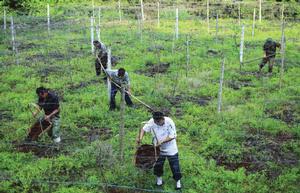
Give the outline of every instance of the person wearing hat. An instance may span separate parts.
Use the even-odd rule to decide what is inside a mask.
[[[181,184],[180,180],[182,176],[180,169],[177,144],[176,141],[176,129],[175,124],[171,118],[167,117],[161,112],[153,112],[153,116],[144,126],[140,131],[137,140],[137,144],[141,144],[145,132],[151,132],[153,137],[153,141],[154,145],[160,147],[160,153],[159,157],[154,166],[154,173],[157,177],[156,185],[161,186],[163,185],[163,179],[162,181],[164,163],[167,158],[173,175],[173,178],[176,182],[176,189],[181,189]]]

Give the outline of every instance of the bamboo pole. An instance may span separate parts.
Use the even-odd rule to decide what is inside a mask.
[[[48,3],[47,5],[47,21],[48,33],[50,33],[50,7]]]
[[[218,40],[218,32],[219,28],[218,19],[218,13],[216,16],[216,31],[215,38],[217,42]]]
[[[243,55],[244,41],[244,33],[245,27],[246,26],[242,25],[241,35],[240,50],[240,71],[243,63]]]
[[[188,74],[190,59],[189,46],[189,37],[187,34],[186,39],[186,76],[187,78]]]
[[[121,23],[122,19],[121,8],[121,4],[120,0],[118,2],[119,16],[119,20]]]
[[[121,87],[121,100],[120,117],[120,123],[119,138],[119,142],[120,156],[120,160],[123,161],[124,159],[124,138],[125,132],[124,128],[125,122],[124,124],[125,120],[124,118],[125,110],[125,89],[123,85]]]
[[[210,32],[210,28],[209,19],[209,0],[207,0],[207,9],[206,13],[207,11],[206,17],[207,21],[207,25],[208,33]]]
[[[175,37],[177,41],[179,37],[179,12],[177,7],[176,10],[176,17],[175,32]]]
[[[97,37],[99,42],[101,42],[101,9],[99,6],[98,13],[98,22]]]
[[[219,114],[221,112],[222,100],[223,81],[224,77],[224,69],[225,59],[224,57],[221,64],[221,68],[220,81],[219,85],[218,100],[218,106],[217,110]]]
[[[14,28],[14,23],[12,15],[11,18],[11,39],[13,51],[14,53],[16,49],[15,48],[15,43]]]
[[[7,18],[6,14],[6,10],[4,10],[4,14],[3,18],[4,26],[3,25],[4,29],[5,31],[7,28],[7,19],[5,18]]]
[[[284,31],[285,27],[284,14],[284,3],[282,6],[281,21],[282,19],[281,30],[281,62],[280,79],[280,89],[282,88],[282,84],[284,72],[284,68],[285,54],[285,35]]]
[[[141,20],[144,21],[145,21],[144,10],[143,0],[140,0],[141,12]]]
[[[94,55],[94,44],[93,46],[94,38],[94,19],[92,16],[90,19],[91,26],[90,24],[91,38],[91,50]]]
[[[160,27],[160,4],[158,0],[157,5],[157,26]]]
[[[253,14],[253,18],[252,31],[252,39],[254,36],[255,25],[256,19],[256,9],[254,8]]]
[[[95,9],[94,4],[94,0],[92,0],[92,17],[95,18],[94,7]]]
[[[259,21],[261,24],[262,18],[262,0],[259,0]]]
[[[111,50],[112,49],[108,48],[107,53],[108,57],[107,62],[107,70],[111,70]],[[107,78],[107,84],[108,98],[110,102],[111,99],[111,82],[109,78]]]
[[[240,1],[238,4],[238,22],[240,26],[241,24],[241,12]]]

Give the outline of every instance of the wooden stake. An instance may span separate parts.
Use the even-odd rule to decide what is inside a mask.
[[[262,0],[259,0],[259,21],[261,24],[262,18]]]
[[[158,0],[157,5],[157,24],[159,28],[160,25],[160,4]]]
[[[285,26],[284,15],[284,3],[282,6],[282,13],[281,17],[282,21],[281,28],[281,63],[280,80],[280,90],[282,87],[282,83],[284,72],[284,68],[285,52],[285,35],[284,30]]]
[[[241,12],[240,1],[238,4],[238,20],[240,26],[241,24]]]
[[[222,89],[223,85],[224,73],[224,68],[225,58],[223,58],[221,66],[220,82],[219,86],[218,99],[218,113],[222,112],[221,111],[222,101]]]
[[[125,132],[124,127],[125,123],[123,122],[125,122],[124,118],[125,110],[125,89],[123,85],[121,87],[121,100],[120,117],[120,122],[119,139],[120,156],[120,160],[123,161],[124,159],[124,138]]]
[[[256,19],[256,9],[254,8],[253,14],[253,18],[252,31],[252,39],[254,36],[255,25]]]
[[[121,8],[121,4],[120,0],[118,1],[119,15],[119,20],[121,23],[122,19]]]
[[[244,32],[245,28],[243,24],[242,26],[241,36],[240,49],[240,69],[241,71],[241,67],[243,63],[243,55],[244,41]]]
[[[107,51],[108,56],[107,63],[107,70],[111,70],[111,50],[109,47]],[[110,102],[111,99],[111,80],[110,82],[109,78],[107,78],[107,84],[108,98]]]
[[[175,29],[175,33],[176,41],[179,37],[179,15],[178,17],[179,13],[178,8],[176,8],[176,20]]]
[[[143,0],[140,0],[141,12],[141,20],[144,21],[145,21],[144,12]]]
[[[92,0],[92,17],[95,18],[94,7],[94,0]]]
[[[187,34],[186,39],[186,76],[187,78],[188,74],[190,59],[189,46],[189,37]]]
[[[208,34],[210,32],[210,28],[209,19],[209,0],[207,0],[207,24]]]
[[[11,36],[12,44],[13,52],[15,52],[15,43],[14,28],[14,23],[12,15],[11,18]]]
[[[4,10],[3,23],[4,21],[3,29],[6,30],[7,28],[6,14],[6,10]]]
[[[218,21],[218,13],[216,16],[216,35],[215,33],[216,42],[218,39],[218,32],[219,28]]]
[[[97,37],[99,42],[101,42],[101,9],[99,6],[98,13],[98,22]]]
[[[93,55],[94,53],[94,44],[93,46],[94,38],[94,18],[92,17],[90,18],[91,26],[90,24],[91,36],[91,49]]]
[[[50,7],[48,3],[47,6],[47,23],[48,29],[48,33],[50,33]]]

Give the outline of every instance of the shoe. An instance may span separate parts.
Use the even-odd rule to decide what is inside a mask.
[[[179,179],[176,183],[176,190],[181,190],[181,183]]]
[[[52,140],[56,143],[60,143],[61,142],[61,138],[59,137],[55,138]]]
[[[163,184],[162,177],[157,177],[156,185],[158,186],[162,186]]]

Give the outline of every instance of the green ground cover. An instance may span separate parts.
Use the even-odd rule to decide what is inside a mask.
[[[210,33],[207,29],[207,22],[188,11],[180,10],[179,39],[174,41],[174,10],[162,11],[160,24],[158,28],[153,12],[146,13],[147,18],[142,27],[142,36],[134,13],[123,11],[123,21],[118,23],[118,13],[115,9],[103,10],[102,11],[101,40],[111,48],[113,55],[119,58],[119,63],[114,68],[124,67],[129,73],[132,84],[132,93],[153,107],[164,110],[175,121],[177,128],[180,160],[183,173],[183,192],[299,192],[300,169],[299,165],[300,147],[299,139],[300,105],[299,22],[287,19],[285,34],[286,39],[285,62],[285,69],[280,89],[280,54],[277,58],[273,75],[267,74],[267,65],[261,75],[257,74],[259,61],[245,64],[240,71],[239,50],[241,28],[236,19],[220,17],[218,36],[216,37],[214,17],[210,21]],[[90,39],[89,18],[75,8],[71,7],[54,12],[52,28],[48,35],[45,17],[24,16],[15,18],[18,54],[12,55],[10,30],[1,31],[0,110],[1,119],[0,132],[0,168],[1,173],[0,192],[144,192],[125,188],[108,188],[103,183],[156,190],[155,184],[155,176],[150,172],[141,171],[134,167],[135,139],[142,123],[150,118],[150,112],[136,101],[137,109],[125,108],[125,157],[123,162],[119,158],[119,139],[120,111],[109,112],[108,100],[106,86],[99,77],[95,77],[94,58],[91,52]],[[39,154],[18,152],[13,142],[23,140],[33,120],[27,105],[36,101],[35,89],[42,85],[55,90],[61,98],[61,127],[63,142],[59,148],[39,147],[47,153]],[[264,20],[256,23],[255,36],[251,35],[252,20],[245,18],[241,22],[246,25],[244,59],[245,61],[262,56],[262,46],[266,38],[270,37],[280,42],[281,34],[281,20]],[[217,107],[221,61],[225,57],[225,70],[221,113],[217,113]],[[166,164],[164,191],[174,192],[174,185],[168,165]],[[186,40],[187,36],[189,40],[190,63],[186,66]],[[50,139],[45,135],[40,140],[40,144],[51,144]],[[144,142],[150,143],[151,139],[148,135]],[[117,100],[119,105],[120,97],[118,93]]]

